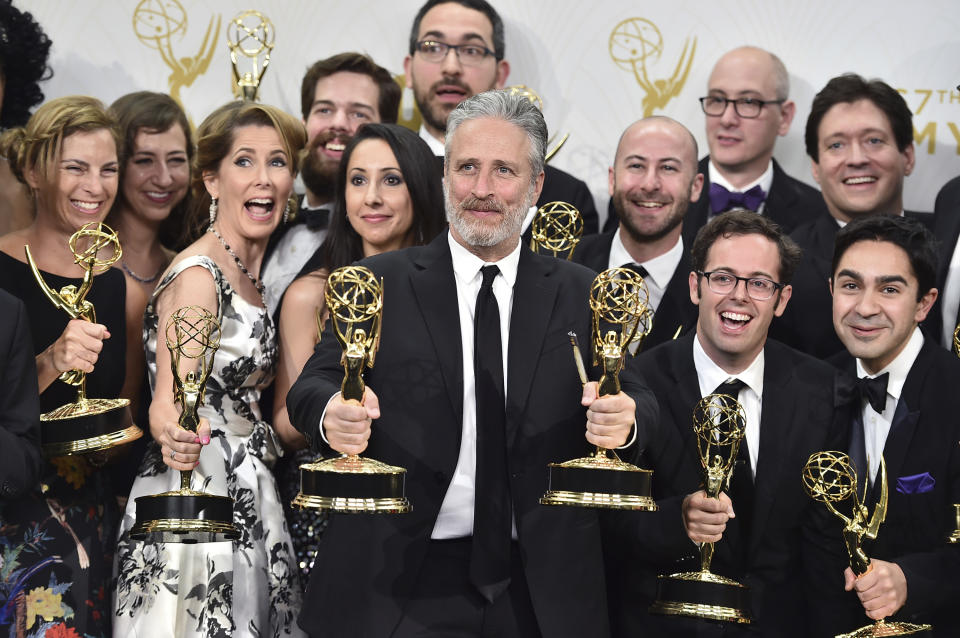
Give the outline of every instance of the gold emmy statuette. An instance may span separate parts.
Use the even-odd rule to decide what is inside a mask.
[[[191,86],[198,77],[206,72],[214,54],[221,25],[221,16],[211,17],[199,49],[195,55],[181,55],[174,51],[172,41],[175,35],[179,41],[186,34],[188,27],[187,12],[178,0],[141,0],[133,11],[133,27],[136,37],[145,45],[158,51],[163,61],[171,72],[167,79],[170,96],[183,107],[180,95],[181,88]]]
[[[658,596],[649,610],[653,613],[703,618],[745,624],[750,624],[748,588],[733,580],[710,572],[715,543],[700,543],[701,569],[696,572],[680,573],[658,577]],[[727,394],[712,394],[703,397],[694,409],[693,424],[699,455],[704,472],[704,490],[709,498],[718,498],[721,491],[728,491],[740,443],[745,433],[745,413],[737,400]]]
[[[275,37],[275,29],[270,19],[258,11],[248,10],[239,14],[230,21],[227,30],[227,37],[232,67],[234,97],[249,101],[257,101],[260,86],[264,74],[269,64]],[[241,66],[247,66],[249,70],[241,72]]]
[[[583,221],[580,212],[573,206],[565,202],[555,201],[546,204],[539,208],[531,224],[531,250],[539,254],[549,254],[555,257],[563,256],[566,260],[571,260],[575,249],[580,241],[583,231]]]
[[[955,528],[948,538],[948,542],[952,544],[955,543],[960,543],[960,504],[954,504]]]
[[[154,495],[143,496],[136,499],[136,521],[130,532],[131,539],[162,542],[197,543],[237,540],[241,533],[233,522],[233,501],[230,497],[212,495],[191,489],[192,470],[180,470],[180,489]],[[204,308],[197,306],[186,306],[175,311],[168,320],[165,329],[166,343],[170,353],[174,384],[174,397],[181,410],[179,427],[196,434],[199,425],[198,408],[203,404],[206,382],[211,372],[215,353],[219,347],[221,332],[219,323],[214,315]]]
[[[405,469],[360,456],[344,454],[338,457],[300,465],[301,490],[292,503],[297,506],[346,513],[406,513],[413,509],[405,496]],[[327,280],[325,298],[330,321],[343,350],[341,362],[345,370],[341,388],[342,400],[362,404],[365,388],[362,373],[364,367],[372,367],[379,344],[383,301],[382,284],[369,269],[359,266],[348,266],[333,270]]]
[[[40,416],[42,448],[46,457],[54,457],[81,454],[104,450],[126,444],[142,437],[142,431],[133,423],[127,399],[94,399],[86,397],[86,374],[79,370],[71,370],[61,374],[58,379],[77,388],[77,398],[75,402],[64,405]],[[83,269],[84,273],[80,286],[69,285],[56,292],[45,282],[33,258],[28,244],[24,248],[27,262],[40,288],[55,307],[67,313],[70,318],[96,322],[95,308],[85,298],[92,286],[95,274],[101,273],[122,257],[122,249],[114,231],[101,222],[92,222],[85,225],[70,237],[69,244],[75,263]]]
[[[645,18],[633,17],[622,21],[615,26],[609,38],[609,51],[612,61],[622,69],[632,72],[636,81],[645,94],[641,102],[644,117],[649,117],[658,109],[663,110],[672,99],[680,94],[690,72],[696,49],[696,37],[692,43],[687,39],[671,76],[667,79],[651,78],[647,65],[657,62],[663,54],[664,46],[662,35],[656,25]]]
[[[874,540],[886,516],[888,504],[888,489],[885,462],[881,456],[880,479],[881,494],[871,516],[865,503],[867,488],[865,484],[863,500],[858,496],[857,471],[846,453],[835,451],[823,451],[812,454],[802,470],[802,480],[805,491],[814,499],[825,504],[829,510],[844,523],[843,538],[848,554],[850,567],[858,578],[868,573],[872,568],[870,559],[861,548],[862,538]],[[916,635],[929,632],[932,626],[900,622],[886,622],[882,619],[872,624],[836,638],[860,638],[890,636]],[[840,511],[835,504],[852,499],[851,515],[847,516]]]
[[[536,91],[525,85],[519,84],[505,87],[504,90],[509,92],[513,95],[521,96],[526,98],[542,112],[544,108],[544,104],[542,99]],[[563,146],[569,138],[570,133],[565,133],[557,144],[552,149],[547,151],[545,155],[545,162],[549,162]],[[547,144],[548,150],[556,138],[556,134],[547,139]]]
[[[593,282],[590,294],[590,307],[593,313],[592,340],[594,366],[602,363],[603,373],[598,386],[599,397],[620,393],[619,375],[631,344],[640,342],[650,332],[652,312],[649,307],[647,290],[642,278],[631,269],[615,268],[600,273]],[[614,451],[597,447],[592,455],[561,463],[550,463],[548,470],[548,490],[540,500],[540,504],[651,511],[658,509],[651,495],[652,471],[621,461]],[[575,334],[571,334],[575,359],[583,383],[587,382]]]

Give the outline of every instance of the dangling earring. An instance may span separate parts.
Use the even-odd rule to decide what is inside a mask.
[[[290,203],[288,198],[283,214],[282,219],[283,224],[285,225],[288,223],[290,215]]]
[[[212,228],[217,216],[218,208],[217,198],[211,198],[211,202],[209,208],[209,224]]]

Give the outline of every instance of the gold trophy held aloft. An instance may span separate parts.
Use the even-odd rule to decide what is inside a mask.
[[[649,610],[654,613],[702,618],[745,624],[750,623],[748,588],[733,580],[710,572],[715,543],[700,543],[701,567],[700,571],[680,573],[659,577],[657,599]],[[693,426],[704,475],[703,488],[709,498],[719,498],[720,491],[728,491],[740,443],[745,433],[745,413],[739,402],[728,394],[711,394],[702,398],[694,409]]]
[[[583,217],[577,208],[566,202],[554,201],[541,206],[536,213],[531,224],[531,251],[540,254],[548,254],[558,258],[562,255],[564,259],[571,260],[575,249],[579,243],[583,232]]]
[[[198,543],[234,540],[240,538],[240,532],[233,522],[233,501],[230,497],[213,495],[191,489],[193,470],[180,470],[180,489],[154,495],[143,496],[136,499],[136,522],[130,532],[131,538],[138,540],[148,539],[161,542]],[[174,384],[174,400],[180,405],[181,413],[178,426],[195,434],[199,426],[198,408],[203,404],[206,382],[212,370],[214,356],[220,344],[221,329],[216,317],[206,309],[198,306],[186,306],[175,311],[168,320],[165,329],[166,345],[170,352]]]
[[[227,30],[227,36],[232,68],[232,88],[234,96],[245,101],[258,102],[260,84],[270,62],[271,52],[274,47],[275,31],[272,21],[266,15],[254,10],[248,10],[239,14],[230,21]],[[241,71],[242,59],[250,69],[246,71]]]
[[[620,393],[619,375],[631,344],[640,342],[650,332],[652,312],[649,307],[647,290],[642,278],[631,269],[615,268],[600,273],[594,280],[590,294],[590,306],[593,313],[592,345],[594,366],[602,363],[603,373],[598,385],[598,397]],[[651,495],[652,471],[621,461],[614,451],[598,447],[592,455],[561,463],[550,463],[548,471],[548,490],[540,500],[543,505],[564,505],[632,510],[656,511],[657,506]],[[575,334],[571,333],[574,355],[582,383],[587,380]]]
[[[63,405],[41,416],[41,437],[43,453],[48,457],[82,454],[109,449],[134,441],[142,436],[142,432],[132,421],[128,399],[95,399],[86,397],[86,374],[79,370],[70,370],[59,375],[60,380],[77,388],[76,402]],[[70,237],[69,244],[75,263],[85,271],[80,286],[69,285],[56,292],[46,283],[38,268],[28,245],[24,247],[27,262],[39,286],[53,305],[67,313],[71,319],[79,319],[96,323],[95,307],[85,298],[92,287],[94,275],[103,272],[122,257],[122,250],[116,233],[106,225],[98,222],[92,222],[85,225]]]
[[[851,569],[858,578],[868,573],[872,568],[870,559],[862,549],[861,544],[863,537],[874,541],[886,516],[888,505],[888,489],[885,462],[881,456],[880,471],[880,496],[871,516],[865,503],[867,489],[865,484],[863,500],[858,495],[857,471],[846,453],[835,451],[823,451],[812,454],[802,470],[802,480],[805,491],[814,499],[825,504],[829,510],[844,523],[843,534]],[[881,619],[874,623],[836,638],[859,638],[891,636],[918,635],[928,633],[932,626],[900,622],[887,622]],[[835,504],[852,499],[852,511],[849,517],[842,513]]]
[[[405,469],[360,456],[344,454],[338,457],[300,465],[301,490],[292,503],[297,506],[346,513],[405,513],[411,511],[411,506],[405,495]],[[369,269],[361,266],[349,266],[335,269],[326,280],[325,300],[334,332],[343,350],[341,363],[345,369],[341,387],[342,400],[362,404],[365,386],[362,376],[363,368],[373,366],[380,339],[383,302],[382,284]]]

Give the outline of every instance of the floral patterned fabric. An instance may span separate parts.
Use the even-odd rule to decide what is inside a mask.
[[[230,496],[234,502],[234,522],[242,532],[238,541],[194,545],[132,541],[127,534],[135,521],[136,497],[179,489],[180,475],[163,464],[158,444],[151,444],[135,482],[123,519],[117,554],[117,585],[114,610],[114,636],[256,636],[261,637],[302,636],[294,621],[302,601],[291,541],[271,468],[281,450],[271,427],[263,420],[258,403],[261,390],[272,381],[276,357],[275,328],[264,308],[251,305],[236,294],[214,261],[201,255],[179,261],[158,286],[145,312],[144,336],[150,385],[156,384],[157,298],[175,277],[189,267],[200,266],[212,273],[218,293],[221,341],[206,388],[206,401],[198,412],[210,422],[212,435],[193,474],[193,487],[210,494]]]

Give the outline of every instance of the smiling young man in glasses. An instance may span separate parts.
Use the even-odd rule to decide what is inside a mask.
[[[791,298],[790,280],[799,258],[799,248],[766,217],[742,209],[716,215],[697,235],[691,251],[690,298],[698,307],[697,330],[639,355],[637,365],[660,404],[660,429],[647,451],[660,512],[650,519],[620,517],[615,526],[622,539],[632,539],[633,550],[621,559],[622,569],[611,574],[608,587],[614,636],[742,635],[727,624],[728,634],[713,621],[649,615],[646,611],[656,589],[656,575],[700,570],[700,556],[695,543],[716,542],[712,572],[748,585],[752,618],[751,635],[804,637],[818,634],[810,596],[817,595],[811,584],[823,581],[840,587],[843,560],[842,550],[826,553],[815,544],[803,545],[803,539],[824,539],[820,546],[827,547],[827,519],[816,512],[822,507],[802,492],[801,469],[812,452],[844,445],[847,419],[834,413],[834,369],[828,365],[766,338],[772,318],[781,313]],[[691,420],[695,405],[707,394],[732,394],[745,409],[745,431],[731,480],[718,499],[708,498],[702,489],[703,471]]]
[[[787,175],[773,158],[777,137],[787,135],[797,107],[789,97],[789,76],[783,62],[772,53],[755,47],[741,47],[724,54],[715,65],[708,80],[707,95],[699,99],[705,115],[706,133],[710,154],[701,160],[698,171],[705,175],[704,194],[699,203],[691,207],[684,230],[684,239],[691,244],[696,233],[713,215],[736,208],[746,208],[765,215],[778,223],[785,232],[825,211],[823,201],[817,190]]]
[[[411,28],[408,52],[404,66],[407,87],[413,90],[417,106],[424,120],[419,133],[438,157],[443,157],[448,115],[459,103],[476,94],[505,86],[511,68],[505,57],[505,39],[503,22],[496,10],[486,0],[428,0],[418,11]],[[584,234],[596,233],[600,225],[593,197],[585,183],[560,169],[546,165],[543,189],[535,207],[554,201],[568,202],[579,210],[584,219]],[[524,227],[525,232],[533,216],[528,215]]]

